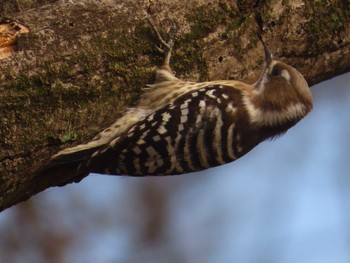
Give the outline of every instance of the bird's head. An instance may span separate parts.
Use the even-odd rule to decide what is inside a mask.
[[[271,126],[282,125],[288,122],[296,122],[303,118],[312,108],[312,96],[308,84],[300,72],[291,66],[275,59],[266,45],[264,45],[265,55],[264,69],[259,79],[254,85],[254,95],[251,101],[250,109],[251,121],[261,126]]]

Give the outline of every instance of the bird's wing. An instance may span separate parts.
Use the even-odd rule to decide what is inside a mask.
[[[226,163],[235,159],[230,145],[234,144],[232,140],[228,138],[231,123],[234,123],[236,114],[234,101],[237,92],[230,87],[219,85],[210,85],[201,89],[196,89],[179,97],[171,103],[152,113],[131,127],[128,131],[109,143],[107,147],[101,149],[94,153],[86,165],[93,172],[119,175],[123,174],[139,176],[144,175],[162,175],[186,173],[200,170]],[[227,89],[232,89],[234,94],[229,97]]]

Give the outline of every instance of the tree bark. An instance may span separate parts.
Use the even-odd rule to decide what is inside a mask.
[[[53,154],[62,149],[85,142],[117,119],[125,108],[135,102],[145,84],[152,82],[154,66],[161,63],[162,57],[155,45],[160,43],[145,17],[150,17],[166,36],[168,18],[175,20],[179,28],[175,43],[172,66],[178,77],[196,81],[223,79],[236,79],[253,83],[261,71],[263,59],[263,50],[256,33],[261,32],[264,40],[277,58],[299,69],[311,85],[348,71],[350,67],[350,1],[290,1],[286,0],[258,1],[203,1],[198,0],[184,1],[131,0],[25,1],[4,1],[0,5],[0,15],[19,21],[28,27],[31,32],[17,36],[17,52],[12,56],[0,61],[0,211],[28,198],[33,195],[52,186],[61,186],[81,178],[36,178],[35,171]]]

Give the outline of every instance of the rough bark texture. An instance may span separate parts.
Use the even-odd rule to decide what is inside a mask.
[[[35,178],[34,171],[57,151],[89,140],[98,132],[116,120],[124,108],[134,103],[145,84],[152,82],[153,67],[161,63],[162,57],[154,46],[158,41],[150,26],[144,19],[146,15],[152,18],[159,27],[165,29],[168,18],[176,20],[180,29],[176,40],[172,66],[178,77],[191,80],[237,79],[253,83],[262,69],[263,51],[257,37],[259,26],[263,28],[263,37],[274,54],[283,61],[299,69],[311,85],[350,70],[350,1],[315,1],[300,0],[296,1],[281,0],[261,1],[209,1],[199,0],[181,1],[131,0],[31,1],[27,0],[7,1],[0,2],[0,16],[18,20],[30,28],[30,33],[18,37],[18,51],[14,56],[0,61],[0,211],[17,203],[51,186],[60,186],[76,180],[78,178],[53,178],[49,175],[44,179]]]

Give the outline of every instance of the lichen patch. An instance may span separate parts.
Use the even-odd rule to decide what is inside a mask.
[[[17,35],[25,33],[29,33],[29,28],[26,26],[17,21],[10,19],[3,19],[0,23],[0,60],[11,56],[16,52],[17,46]]]

